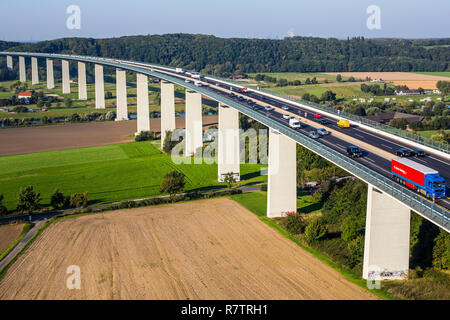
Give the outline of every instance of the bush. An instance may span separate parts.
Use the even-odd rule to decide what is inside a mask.
[[[76,193],[71,195],[70,198],[70,206],[72,207],[81,208],[79,207],[86,208],[88,204],[88,192],[83,192],[85,193]]]
[[[433,266],[444,269],[450,269],[450,234],[440,228],[440,234],[434,239],[435,244],[433,250]]]
[[[363,228],[360,224],[359,220],[355,217],[353,216],[349,216],[343,220],[341,228],[342,234],[341,232],[341,237],[344,241],[349,242],[356,238],[361,232],[362,232]]]
[[[305,231],[305,239],[309,245],[315,242],[320,239],[326,234],[327,230],[326,226],[322,224],[322,222],[317,218],[315,219],[314,219],[306,226]]]
[[[105,116],[105,120],[110,121],[112,121],[116,119],[116,112],[112,111],[109,111]]]
[[[160,193],[167,193],[173,196],[182,191],[184,187],[185,183],[184,179],[185,179],[184,173],[173,170],[165,175],[164,178],[161,183],[160,188]]]
[[[58,208],[63,206],[64,205],[65,199],[63,193],[58,189],[57,188],[51,196],[50,203],[53,208]]]
[[[261,191],[267,191],[268,186],[266,185],[268,184],[262,184],[261,187]]]
[[[304,229],[306,224],[303,215],[299,213],[290,213],[285,217],[282,224],[285,229],[291,234],[298,234],[302,233]]]
[[[135,140],[136,142],[143,141],[155,140],[156,139],[156,135],[154,132],[146,131],[142,131],[137,135],[135,136]]]
[[[364,237],[360,235],[359,235],[348,243],[348,247],[350,254],[351,258],[349,259],[348,263],[351,268],[353,268],[357,265],[361,264],[363,260],[364,248]]]
[[[34,191],[33,186],[28,186],[24,188],[21,188],[18,197],[18,201],[17,210],[21,212],[31,213],[33,211],[39,208],[40,204],[40,193]]]

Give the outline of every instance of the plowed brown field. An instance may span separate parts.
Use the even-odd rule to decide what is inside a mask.
[[[130,209],[63,220],[52,225],[46,229],[18,260],[14,263],[0,282],[0,299],[375,299],[372,294],[345,279],[339,273],[323,263],[263,223],[254,215],[232,200],[224,199],[212,199],[164,206]],[[71,265],[78,265],[81,270],[81,290],[66,289],[66,268]]]
[[[23,224],[11,224],[9,225],[4,225],[0,226],[0,253],[11,245],[14,240],[21,234],[23,228]]]

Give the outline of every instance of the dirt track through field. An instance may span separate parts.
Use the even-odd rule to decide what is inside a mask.
[[[0,253],[11,245],[14,240],[21,234],[23,228],[23,224],[9,224],[11,225],[6,225],[0,226]]]
[[[345,279],[338,273],[263,223],[254,215],[230,199],[213,199],[163,206],[131,209],[64,220],[50,225],[12,266],[0,282],[0,299],[374,299],[373,295]],[[81,290],[68,290],[66,286],[66,267],[77,264],[81,269]]]
[[[0,156],[49,151],[96,146],[129,142],[134,140],[134,134],[136,131],[136,120],[112,122],[112,121],[83,123],[20,128],[0,129]],[[212,125],[217,124],[217,116],[204,116],[202,124],[206,127]],[[160,119],[150,119],[150,127],[152,131],[160,132]],[[184,128],[185,124],[185,117],[176,117],[176,124],[177,128]]]

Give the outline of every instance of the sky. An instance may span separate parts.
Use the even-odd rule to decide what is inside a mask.
[[[15,41],[34,41],[47,40],[65,37],[81,37],[104,38],[132,35],[179,33],[192,33],[207,34],[228,38],[232,37],[280,39],[294,35],[344,39],[348,37],[361,36],[368,38],[435,38],[450,37],[450,0],[444,0],[271,0],[115,0],[1,0],[0,5],[0,40]],[[74,11],[67,12],[67,8],[73,5],[79,8],[79,15]],[[375,6],[376,10],[367,10]]]

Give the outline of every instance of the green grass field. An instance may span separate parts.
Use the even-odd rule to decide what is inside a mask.
[[[440,132],[438,131],[440,130],[430,130],[428,131],[417,131],[417,135],[418,134],[425,137],[430,138],[432,138],[430,137]],[[445,130],[446,133],[450,133],[450,130]]]
[[[9,156],[0,157],[0,194],[4,195],[3,204],[9,209],[15,209],[17,202],[17,195],[20,188],[29,185],[33,185],[35,189],[41,193],[42,204],[49,204],[51,194],[57,187],[66,195],[78,192],[88,191],[90,202],[105,202],[154,196],[159,194],[159,186],[164,174],[174,169],[183,172],[186,177],[186,191],[211,187],[226,187],[217,182],[217,165],[197,164],[183,164],[175,165],[170,157],[164,154],[148,142],[140,142],[85,148]],[[259,175],[261,165],[241,164],[242,184],[261,181],[266,181],[267,176]]]
[[[413,73],[420,74],[436,76],[438,76],[449,77],[450,79],[450,72],[415,72]]]

